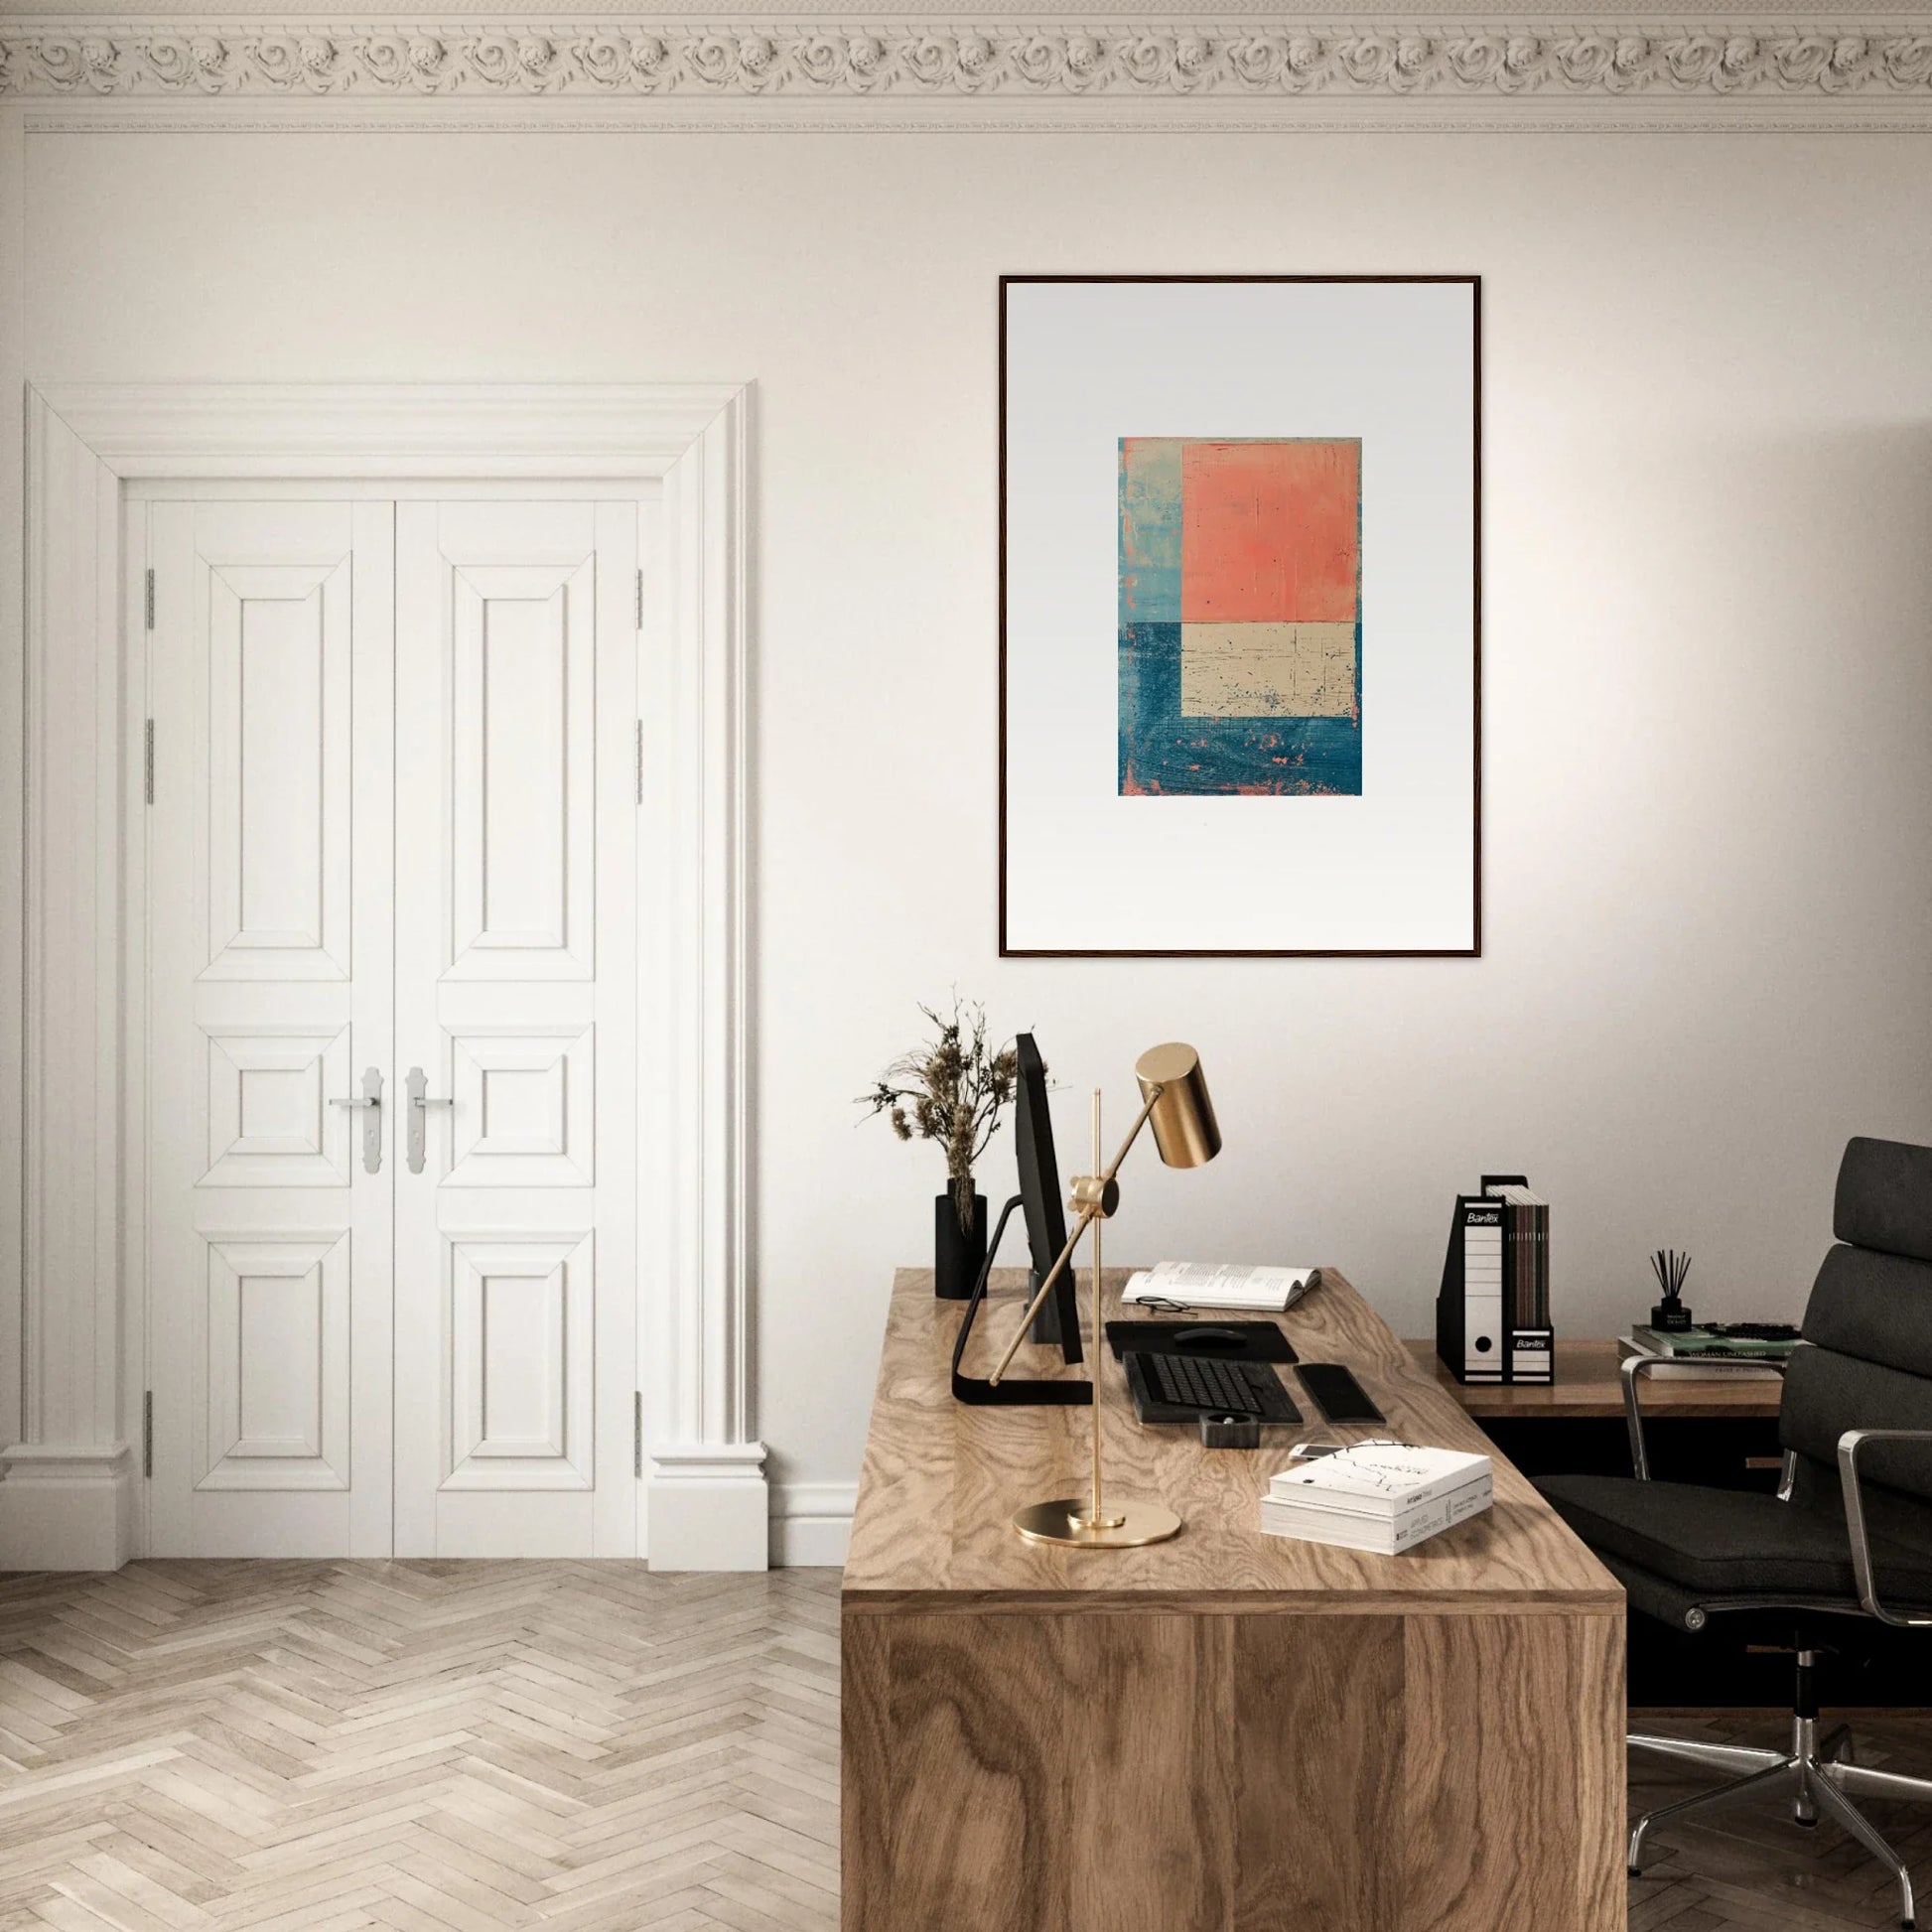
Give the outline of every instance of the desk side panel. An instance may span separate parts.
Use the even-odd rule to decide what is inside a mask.
[[[1226,1927],[1234,1888],[1238,1784],[1232,1731],[1236,1619],[1163,1614],[1131,1614],[1052,1620],[1067,1662],[1062,1716],[1072,1833],[1060,1854],[1068,1865],[1070,1928],[1105,1928],[1105,1932],[1173,1932],[1180,1926]]]
[[[1621,1931],[1625,1916],[1624,1620],[1623,1616],[1520,1617],[1502,1615],[1406,1618],[1404,1797],[1404,1929],[1485,1927],[1489,1932]]]
[[[847,1615],[841,1621],[841,1890],[843,1932],[889,1932],[891,1859],[890,1620]]]
[[[1262,1616],[1227,1619],[1234,1632],[1230,1695],[1237,1793],[1232,1932],[1279,1932],[1288,1927],[1347,1927],[1352,1932],[1400,1932],[1403,1871],[1395,1851],[1403,1825],[1404,1620],[1393,1616]]]
[[[1374,1932],[1608,1932],[1622,1924],[1621,1616],[1185,1616],[1146,1611],[1046,1618],[984,1613],[847,1617],[844,1932],[1305,1932],[1315,1926]]]
[[[965,1927],[1012,1932],[1069,1932],[1067,1867],[1073,1760],[1065,1730],[1068,1652],[1057,1624],[1026,1618],[937,1615],[843,1619],[848,1700],[854,1668],[864,1676],[865,1718],[845,1725],[843,1765],[843,1932],[956,1932]]]

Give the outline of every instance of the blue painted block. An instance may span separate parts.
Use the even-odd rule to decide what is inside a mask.
[[[1122,438],[1119,442],[1119,623],[1178,623],[1181,620],[1182,502],[1182,442],[1172,438]]]
[[[1119,638],[1118,790],[1124,796],[1222,795],[1236,796],[1360,795],[1362,788],[1360,717],[1229,718],[1185,717],[1180,712],[1181,624],[1174,622],[1121,623]]]

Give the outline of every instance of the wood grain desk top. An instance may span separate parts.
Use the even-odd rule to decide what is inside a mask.
[[[1406,1343],[1427,1372],[1470,1415],[1479,1418],[1623,1418],[1624,1408],[1617,1342],[1609,1337],[1557,1341],[1554,1385],[1540,1387],[1460,1385],[1437,1358],[1435,1341],[1417,1338]],[[1645,1378],[1640,1393],[1644,1416],[1688,1418],[1772,1418],[1778,1414],[1781,1383],[1740,1376],[1695,1380],[1653,1375]]]
[[[1310,1425],[1277,1432],[1262,1450],[1208,1450],[1187,1429],[1139,1425],[1119,1365],[1106,1349],[1101,1405],[1106,1480],[1122,1492],[1163,1500],[1183,1518],[1178,1538],[1141,1551],[1080,1551],[1027,1543],[1008,1527],[1011,1513],[1028,1502],[1083,1492],[1090,1412],[1084,1407],[973,1407],[953,1400],[949,1357],[965,1304],[935,1301],[928,1270],[897,1273],[844,1581],[847,1612],[907,1610],[1286,1609],[1359,1614],[1537,1609],[1622,1613],[1621,1587],[1339,1273],[1323,1270],[1323,1285],[1280,1320],[1302,1360],[1345,1362],[1389,1418],[1388,1428],[1336,1430],[1320,1423],[1291,1370],[1285,1377]],[[1357,1440],[1373,1434],[1492,1455],[1496,1496],[1491,1510],[1397,1558],[1262,1535],[1258,1500],[1298,1440]],[[964,1368],[989,1374],[1024,1309],[1025,1272],[997,1270]],[[1057,1351],[1028,1347],[1016,1359],[1016,1374],[1086,1376],[1059,1364]],[[1107,1270],[1105,1319],[1142,1314],[1118,1306],[1128,1270]]]

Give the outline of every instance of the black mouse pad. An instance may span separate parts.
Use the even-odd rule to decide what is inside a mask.
[[[1117,1359],[1127,1350],[1212,1359],[1294,1363],[1300,1359],[1279,1327],[1272,1320],[1218,1320],[1203,1317],[1184,1320],[1117,1320],[1106,1323],[1107,1336]]]

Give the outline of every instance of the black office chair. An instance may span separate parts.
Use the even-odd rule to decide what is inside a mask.
[[[1788,1797],[1801,1826],[1829,1816],[1897,1876],[1903,1926],[1913,1925],[1913,1892],[1906,1865],[1853,1802],[1854,1795],[1932,1802],[1932,1782],[1856,1764],[1848,1726],[1817,1735],[1817,1652],[1844,1647],[1866,1621],[1932,1628],[1932,1149],[1861,1138],[1849,1143],[1837,1181],[1833,1247],[1820,1270],[1782,1388],[1778,1428],[1785,1460],[1777,1496],[1649,1480],[1638,1389],[1652,1363],[1633,1359],[1622,1371],[1635,1477],[1552,1476],[1538,1486],[1625,1587],[1630,1607],[1695,1633],[1717,1616],[1794,1648],[1798,1658],[1790,1750],[1786,1752],[1631,1733],[1629,1744],[1741,1775],[1714,1790],[1650,1811],[1630,1833],[1628,1866],[1635,1873],[1647,1833],[1660,1824],[1759,1798]]]

